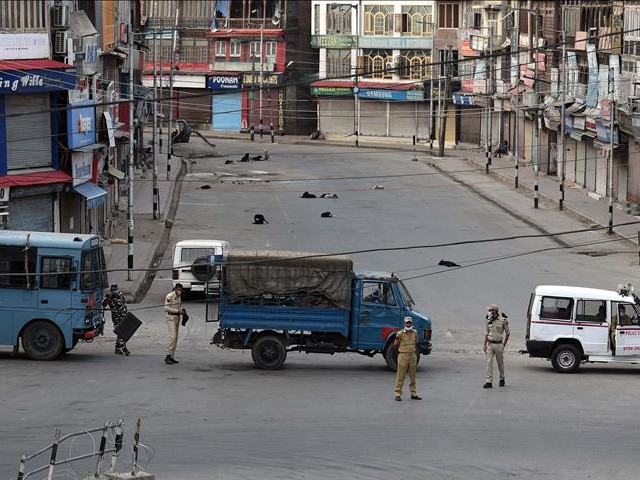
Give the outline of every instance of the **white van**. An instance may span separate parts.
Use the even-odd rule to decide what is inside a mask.
[[[220,265],[229,246],[228,242],[220,240],[183,240],[175,244],[173,254],[172,280],[174,288],[177,283],[181,283],[185,292],[204,292],[206,282],[209,286],[209,293],[218,293],[219,286]]]
[[[640,300],[633,294],[631,284],[619,286],[618,291],[566,286],[538,286],[532,294],[529,305],[526,339],[527,352],[530,356],[550,359],[555,370],[562,373],[576,372],[582,362],[621,363],[640,363]]]

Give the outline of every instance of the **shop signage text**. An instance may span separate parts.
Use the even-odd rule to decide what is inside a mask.
[[[39,92],[61,90],[69,90],[75,88],[76,80],[74,74],[65,71],[51,70],[44,71],[38,70],[34,70],[30,74],[23,71],[5,71],[0,74],[0,94],[12,93],[35,92]]]
[[[410,90],[399,91],[397,90],[371,89],[361,89],[358,93],[358,97],[362,98],[379,100],[398,101],[421,101],[424,99],[424,95],[422,91]]]
[[[24,59],[32,59],[49,58],[50,54],[50,41],[48,33],[25,33],[15,34],[0,34],[0,58],[5,60]]]
[[[312,95],[321,96],[348,96],[353,94],[351,87],[343,87],[321,86],[316,87],[311,87],[311,91]]]
[[[73,184],[76,185],[92,179],[93,156],[91,152],[72,152],[72,166]]]
[[[67,114],[67,123],[69,131],[68,140],[69,148],[74,149],[79,148],[96,143],[95,120],[95,106],[93,102],[80,102],[82,103],[71,104]]]
[[[213,75],[207,77],[207,88],[214,90],[224,90],[239,89],[241,86],[241,80],[240,76]]]
[[[242,84],[245,86],[258,86],[261,84],[260,79],[260,74],[246,73],[242,75]],[[265,74],[262,80],[262,85],[278,85],[279,83],[280,75],[270,74],[269,75]]]
[[[349,35],[312,35],[311,42],[311,48],[335,48],[346,49],[355,47],[355,41],[356,37]]]

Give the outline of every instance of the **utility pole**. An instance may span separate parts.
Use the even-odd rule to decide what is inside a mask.
[[[177,7],[176,10],[174,26],[172,32],[172,39],[170,57],[169,92],[170,90],[169,106],[168,129],[167,161],[166,172],[166,180],[170,181],[172,146],[172,130],[174,103],[174,91],[173,87],[174,81],[173,74],[174,70],[176,43],[176,35],[178,23],[179,7]]]
[[[535,40],[534,57],[535,65],[535,83],[534,87],[535,97],[535,113],[534,117],[535,121],[534,130],[534,157],[535,161],[534,166],[535,175],[534,186],[534,208],[539,208],[539,165],[540,145],[539,112],[538,108],[539,100],[539,78],[538,64],[539,42],[539,10],[535,8]]]
[[[511,48],[512,56],[511,68],[516,67],[515,80],[513,83],[515,90],[514,102],[515,106],[515,118],[514,141],[515,145],[513,146],[514,158],[514,188],[519,188],[519,105],[518,92],[520,80],[519,73],[519,18],[519,10],[515,10],[514,15],[512,42]]]
[[[250,129],[250,140],[254,142],[254,110],[255,88],[255,45],[253,41],[250,42],[251,48],[250,47],[251,61],[251,81],[249,105]]]
[[[134,85],[133,58],[133,30],[129,29],[128,41],[129,43],[128,53],[129,67],[129,147],[128,170],[129,179],[128,192],[128,208],[127,215],[128,237],[128,243],[127,280],[132,280],[132,271],[134,267],[134,252],[133,248],[134,234],[134,204],[133,195],[134,173],[134,97],[133,93]]]
[[[566,47],[565,32],[563,29],[562,34],[562,58],[560,62],[560,71],[562,75],[561,110],[561,124],[560,128],[561,142],[561,179],[559,187],[560,191],[559,206],[559,210],[564,210],[565,190],[564,192],[566,173],[566,148],[565,125],[565,109],[567,85],[566,64]]]
[[[608,183],[609,203],[608,208],[609,214],[608,233],[609,235],[613,234],[613,171],[614,149],[614,97],[615,87],[614,70],[611,66],[609,69],[609,92],[611,97],[610,108],[610,150],[608,170]]]
[[[433,69],[432,67],[431,72],[429,95],[429,111],[428,134],[428,139],[431,151],[433,148],[433,116],[434,112],[433,103],[433,92],[434,88],[433,75]]]
[[[259,111],[260,119],[259,117],[260,127],[260,138],[263,139],[264,126],[263,117],[263,89],[264,67],[264,43],[263,39],[264,27],[264,19],[265,18],[261,19],[260,32],[260,78],[259,89],[260,87],[259,96]]]
[[[489,172],[489,167],[491,166],[492,140],[493,132],[492,134],[493,100],[493,26],[489,26],[488,46],[489,52],[489,57],[486,61],[485,76],[487,109],[488,115],[488,122],[486,148],[486,163],[485,168],[487,175]]]
[[[156,147],[157,137],[157,34],[154,29],[153,36],[153,63],[154,65],[153,70],[154,74],[153,79],[153,124],[152,155],[153,177],[153,219],[159,219],[159,196],[158,181],[156,159],[156,155],[157,151]]]
[[[447,98],[448,100],[450,86],[452,65],[451,66],[452,47],[448,46],[445,64],[445,74],[446,72],[445,81],[443,107],[440,112],[441,114],[441,122],[439,128],[439,134],[438,157],[444,157],[444,152],[446,129],[446,123],[448,111],[447,104]],[[442,98],[442,92],[439,92],[440,97]]]
[[[161,30],[160,39],[160,44],[159,67],[159,78],[160,76],[159,85],[159,92],[160,96],[159,107],[159,112],[161,117],[164,118],[163,113],[163,98],[164,92],[163,85],[164,81],[163,70],[163,64],[164,60],[163,51],[163,34]],[[160,122],[159,129],[159,148],[161,154],[162,152],[162,122]]]
[[[355,80],[355,106],[354,104],[356,121],[355,128],[355,146],[358,147],[359,145],[360,115],[359,86],[359,60],[360,56],[359,47],[360,22],[360,18],[362,14],[361,4],[361,0],[358,0],[358,3],[355,9],[356,23],[356,36],[355,41],[356,57]]]

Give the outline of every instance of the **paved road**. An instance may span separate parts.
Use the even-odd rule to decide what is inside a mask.
[[[112,338],[82,346],[59,362],[39,363],[0,355],[3,439],[0,457],[0,479],[12,478],[21,453],[33,452],[49,441],[55,425],[67,432],[101,425],[108,418],[124,417],[130,425],[141,416],[144,465],[159,478],[193,479],[290,478],[294,479],[393,478],[479,479],[500,478],[631,478],[635,472],[637,416],[625,414],[635,405],[637,367],[587,366],[574,375],[556,375],[545,360],[529,359],[516,353],[524,346],[526,304],[533,286],[543,283],[576,283],[608,288],[634,277],[636,256],[627,246],[594,232],[558,238],[522,238],[506,241],[384,251],[389,247],[413,247],[581,229],[585,225],[554,211],[532,212],[503,185],[466,170],[454,157],[444,163],[412,162],[410,153],[385,150],[271,145],[269,162],[237,163],[243,153],[258,146],[238,141],[217,141],[222,158],[199,159],[186,179],[171,242],[189,238],[228,239],[234,247],[339,252],[371,250],[353,255],[358,269],[394,271],[406,279],[418,305],[433,318],[435,352],[420,363],[418,382],[424,401],[393,402],[394,375],[386,371],[382,358],[290,354],[284,370],[271,373],[254,369],[248,353],[218,350],[207,343],[217,324],[204,322],[204,306],[200,301],[189,306],[192,320],[182,332],[177,355],[181,365],[163,365],[165,330],[160,303],[170,287],[170,252],[144,303],[133,307],[145,323],[130,345],[133,355],[127,358],[112,355]],[[513,335],[507,362],[507,388],[483,390],[482,328],[485,305],[498,302],[510,315]],[[303,191],[338,193],[338,199],[299,199]],[[457,261],[464,268],[447,270],[436,265],[441,258]],[[267,216],[268,225],[252,225],[256,212]],[[334,218],[320,218],[323,211],[331,211]],[[78,453],[79,443],[66,452]],[[596,250],[604,256],[584,255]]]

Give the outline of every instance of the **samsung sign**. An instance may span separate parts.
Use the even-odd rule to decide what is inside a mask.
[[[241,88],[241,80],[240,76],[211,75],[213,76],[207,76],[207,88],[214,90],[233,90]]]

